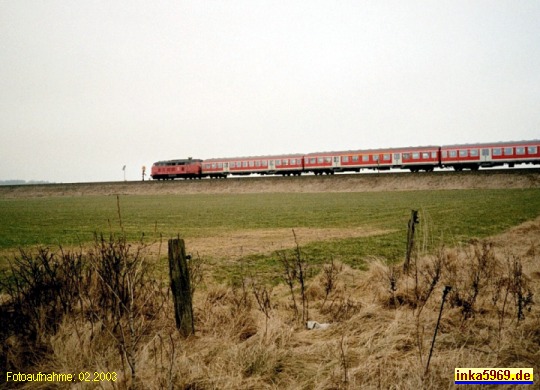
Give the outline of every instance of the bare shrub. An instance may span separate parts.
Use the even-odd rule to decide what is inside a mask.
[[[333,256],[328,264],[323,265],[322,271],[323,279],[322,277],[324,292],[325,294],[321,309],[323,308],[326,303],[329,296],[336,288],[338,275],[343,271],[343,265],[335,262]]]
[[[309,318],[309,301],[306,293],[307,291],[307,287],[308,263],[300,248],[294,228],[292,231],[294,237],[295,245],[294,254],[292,258],[284,251],[278,252],[279,260],[282,265],[283,272],[282,277],[289,289],[291,296],[292,304],[291,306],[293,310],[295,319],[299,317],[299,310],[297,305],[295,292],[297,283],[300,291],[300,297],[302,308],[302,322],[305,323]]]
[[[270,318],[270,314],[272,310],[271,295],[272,289],[266,286],[267,285],[262,285],[254,279],[253,279],[251,283],[252,291],[256,301],[259,309],[265,316],[265,336],[268,330],[268,321]]]
[[[144,255],[145,244],[141,243],[133,249],[124,236],[116,237],[111,235],[107,241],[102,235],[95,238],[95,246],[88,256],[90,264],[97,276],[97,295],[89,296],[90,308],[94,320],[101,321],[106,330],[116,341],[124,358],[130,368],[132,384],[136,384],[136,355],[142,338],[148,330],[151,322],[159,313],[165,302],[165,297],[161,292],[160,283],[150,277],[148,264]]]
[[[47,343],[49,335],[57,331],[60,322],[64,316],[72,312],[81,300],[81,295],[85,289],[84,270],[83,261],[81,253],[67,253],[60,249],[59,253],[53,253],[47,248],[39,247],[36,254],[21,250],[20,255],[10,262],[9,273],[5,273],[0,279],[0,286],[8,298],[0,307],[0,314],[2,322],[1,342],[9,338],[19,346],[18,350],[22,356],[13,356],[13,352],[18,349],[11,350],[11,359],[4,358],[6,367],[10,367],[7,361],[32,361],[39,360],[41,355],[47,352],[49,348]]]
[[[77,252],[66,252],[61,249],[56,253],[40,247],[35,255],[23,251],[11,264],[10,275],[2,278],[2,288],[9,298],[0,306],[3,322],[1,335],[2,341],[10,339],[25,347],[19,349],[24,356],[10,357],[10,361],[25,362],[23,367],[9,367],[20,370],[37,363],[47,353],[51,353],[52,343],[61,326],[74,329],[81,349],[88,346],[88,337],[94,340],[92,349],[99,353],[100,345],[97,341],[102,333],[113,340],[124,363],[128,365],[131,376],[130,383],[136,388],[137,359],[142,339],[147,336],[152,325],[167,300],[166,290],[161,282],[151,277],[144,253],[146,247],[142,242],[134,247],[126,241],[124,236],[116,237],[112,235],[108,239],[96,235],[94,247],[87,253]],[[89,329],[89,335],[83,335],[82,329]],[[2,360],[7,363],[8,358],[3,352]],[[64,318],[68,318],[69,324],[65,324]]]

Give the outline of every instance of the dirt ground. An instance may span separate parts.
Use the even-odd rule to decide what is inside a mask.
[[[361,237],[365,237],[388,233],[388,231],[365,228],[350,228],[346,229],[338,228],[298,228],[293,231],[290,229],[265,229],[253,231],[238,231],[219,236],[186,239],[186,246],[193,249],[202,257],[208,257],[212,258],[226,253],[229,258],[234,259],[253,254],[257,254],[270,253],[277,250],[295,248],[297,243],[301,246],[311,243],[335,239],[339,239]]]
[[[85,183],[5,186],[0,186],[0,198],[16,198],[58,196],[126,195],[171,195],[208,193],[212,194],[227,193],[295,193],[396,191],[459,189],[531,188],[540,188],[540,169],[482,170],[476,172],[454,172],[448,171],[414,174],[402,172],[342,174],[332,176],[264,177],[229,178],[224,180],[184,180],[166,181]]]

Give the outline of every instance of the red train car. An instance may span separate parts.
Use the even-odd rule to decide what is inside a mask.
[[[171,180],[177,178],[183,178],[190,179],[202,177],[202,160],[189,158],[190,159],[182,159],[162,161],[154,163],[151,169],[151,177],[155,180]]]
[[[441,165],[444,167],[451,167],[458,171],[465,169],[477,170],[481,167],[490,167],[506,165],[512,167],[517,164],[527,163],[534,164],[540,164],[540,140],[535,140],[531,141],[523,141],[473,144],[451,145],[441,146]]]
[[[424,147],[415,147],[365,150],[343,151],[332,152],[312,153],[305,156],[305,171],[312,172],[316,174],[332,174],[336,172],[345,172],[347,171],[358,172],[362,169],[387,170],[394,168],[409,169],[414,172],[422,170],[431,171],[440,164],[440,146],[426,146]]]
[[[205,176],[220,178],[226,177],[229,175],[248,175],[252,174],[271,175],[275,174],[288,175],[300,175],[304,168],[304,159],[302,154],[294,154],[292,155],[266,156],[242,157],[235,158],[209,159],[204,161],[202,165],[202,174]]]

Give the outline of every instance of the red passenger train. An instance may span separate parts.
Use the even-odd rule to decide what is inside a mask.
[[[178,178],[190,179],[207,177],[214,178],[225,178],[230,175],[300,175],[304,173],[312,173],[316,175],[331,174],[338,172],[359,172],[363,169],[379,170],[400,169],[407,169],[413,172],[424,171],[429,172],[437,168],[452,168],[458,172],[464,169],[477,170],[482,167],[508,166],[513,167],[517,164],[540,164],[540,140],[473,144],[394,148],[341,151],[301,154],[228,158],[215,158],[206,160],[194,159],[167,160],[154,163],[151,172],[151,177],[156,180],[166,180]]]

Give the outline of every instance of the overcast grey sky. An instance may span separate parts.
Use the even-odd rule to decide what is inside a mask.
[[[126,165],[127,180],[140,180],[142,166],[164,159],[193,157],[206,158],[420,145],[531,139],[540,138],[540,1],[411,0],[209,1],[198,0],[142,1],[1,0],[0,5],[0,180],[15,179],[67,182],[123,180],[122,166]]]

